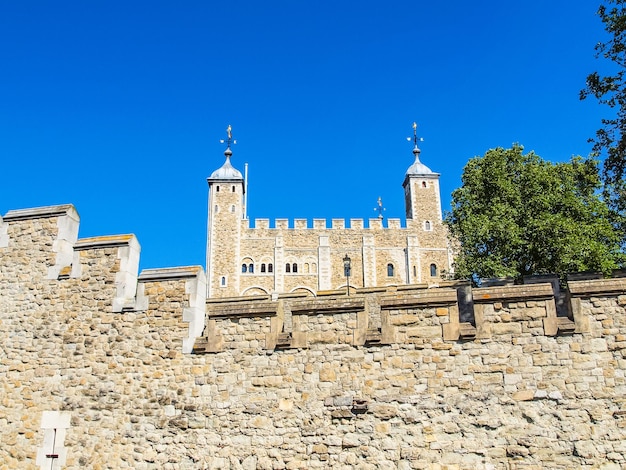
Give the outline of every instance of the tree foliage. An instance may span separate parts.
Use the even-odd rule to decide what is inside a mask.
[[[597,13],[604,24],[605,29],[609,34],[609,39],[605,42],[600,42],[595,46],[596,52],[596,57],[607,59],[609,67],[613,69],[613,73],[602,75],[598,72],[591,73],[586,80],[586,88],[580,91],[580,98],[585,99],[589,96],[594,96],[601,104],[609,106],[613,111],[613,117],[602,119],[602,127],[596,131],[596,137],[590,140],[594,143],[593,150],[596,156],[604,155],[603,175],[605,186],[605,195],[606,199],[614,210],[623,217],[626,213],[626,186],[624,179],[626,168],[626,84],[625,80],[626,58],[626,0],[606,0],[604,4],[600,6]]]
[[[523,146],[515,145],[509,149],[499,148],[488,150],[484,156],[472,158],[464,168],[461,187],[452,192],[451,212],[446,215],[445,221],[453,238],[459,246],[455,264],[455,276],[461,278],[521,277],[525,275],[555,273],[563,277],[566,273],[593,270],[607,273],[618,267],[621,258],[619,233],[610,221],[608,206],[597,193],[601,185],[597,160],[575,157],[570,162],[553,164],[542,159],[533,152],[523,154]]]

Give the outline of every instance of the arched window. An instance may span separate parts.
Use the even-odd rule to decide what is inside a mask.
[[[417,271],[416,266],[413,266],[413,276],[417,277],[415,276],[417,276]]]
[[[286,263],[285,270],[286,273],[290,273],[291,269],[291,267],[289,263]]]
[[[232,192],[234,193],[236,190],[234,184],[232,187]]]
[[[292,271],[293,273],[297,273],[298,272],[297,263],[293,263],[292,267]]]
[[[216,187],[216,192],[219,192],[220,191],[220,187],[218,184]]]
[[[247,271],[247,266],[244,262],[244,264],[242,264],[241,271],[242,273],[246,273]]]
[[[310,270],[309,263],[305,263],[304,266],[304,273],[309,273],[309,268]]]
[[[435,277],[437,276],[437,272],[438,270],[436,264],[435,265],[434,263],[430,265],[430,275],[431,277]]]
[[[424,230],[429,231],[431,231],[431,222],[429,221],[425,221],[424,224]]]
[[[217,203],[214,207],[214,212],[217,213],[218,211],[218,207]]]
[[[231,213],[234,213],[235,211],[235,205],[231,205]]]
[[[266,265],[267,264],[263,263],[261,265],[261,273],[265,273],[266,271]]]
[[[317,265],[316,263],[312,263],[311,268],[311,272],[313,273],[317,273]]]
[[[250,263],[252,264],[249,264],[248,269],[249,273],[254,273],[254,264]]]
[[[387,266],[387,276],[389,277],[393,277],[394,275],[394,268],[393,264],[389,263]]]
[[[268,265],[268,272],[271,272],[269,273],[273,272],[273,265],[274,264],[270,263]]]
[[[226,284],[226,279],[223,275],[221,278],[221,286],[225,286]]]

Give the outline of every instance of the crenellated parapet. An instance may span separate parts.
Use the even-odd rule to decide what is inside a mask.
[[[51,249],[43,251],[48,254],[46,261],[47,270],[45,275],[46,279],[53,279],[57,277],[72,264],[73,254],[73,246],[77,239],[78,233],[79,217],[74,205],[51,206],[18,210],[12,210],[7,212],[0,223],[0,247],[11,247],[11,237],[22,237],[32,241],[30,246],[21,247],[27,252],[37,249],[37,243],[49,239],[52,244]]]
[[[93,315],[128,314],[132,313],[149,316],[165,307],[175,318],[179,317],[183,331],[178,347],[187,353],[191,351],[194,342],[204,329],[206,290],[206,278],[200,266],[145,270],[139,276],[140,244],[133,234],[78,238],[79,216],[73,205],[61,205],[10,211],[0,220],[0,259],[2,263],[0,274],[0,295],[7,311],[18,310],[27,312],[30,317],[46,316],[46,305],[52,305],[62,313],[79,304],[90,310]],[[17,293],[33,292],[45,298],[34,305]]]
[[[346,291],[319,291],[316,296],[299,295],[281,296],[275,299],[265,296],[214,299],[207,302],[207,329],[196,344],[194,352],[217,352],[249,347],[249,343],[239,344],[232,328],[236,322],[238,335],[246,333],[240,329],[243,323],[256,333],[256,344],[259,348],[272,351],[277,350],[309,347],[326,344],[346,344],[356,347],[401,344],[410,344],[416,347],[433,347],[438,344],[472,341],[501,341],[515,343],[525,337],[553,337],[590,332],[594,305],[613,302],[617,306],[615,313],[621,317],[625,317],[626,293],[626,279],[570,281],[568,316],[557,316],[555,295],[552,284],[544,283],[478,288],[471,290],[471,318],[462,318],[459,301],[467,292],[467,285],[451,283],[434,288],[423,285],[358,289],[346,296]]]
[[[213,275],[209,297],[232,297],[240,295],[278,294],[300,292],[313,292],[343,288],[349,281],[351,288],[366,288],[395,285],[408,285],[425,282],[431,285],[437,284],[449,271],[451,263],[446,231],[439,220],[426,220],[417,224],[408,219],[403,227],[400,219],[373,218],[366,222],[362,219],[350,219],[348,225],[345,219],[294,219],[278,219],[270,226],[270,219],[256,219],[252,229],[248,220],[242,220],[238,231],[231,229],[218,233],[217,225],[211,243],[214,262],[209,270]],[[350,279],[346,279],[343,262],[347,255],[351,261]]]
[[[271,223],[270,219],[264,218],[255,218],[252,227],[249,219],[242,219],[242,229],[250,230],[252,234],[256,230],[264,231],[267,230],[273,231],[292,230],[307,230],[311,231],[320,230],[364,230],[399,229],[407,228],[402,223],[401,218],[386,218],[388,219],[374,218],[367,219],[353,218],[349,219],[347,224],[346,219],[336,218],[330,219],[330,224],[327,219],[323,218],[305,219],[295,219],[291,220],[282,218],[276,219]]]
[[[180,337],[182,352],[217,352],[240,347],[235,337],[229,339],[232,322],[241,332],[241,320],[246,318],[248,326],[257,328],[255,347],[270,350],[311,347],[316,344],[346,344],[357,347],[399,344],[423,344],[437,342],[479,341],[535,335],[553,337],[559,335],[588,333],[594,326],[592,311],[596,297],[613,297],[625,302],[626,279],[573,281],[569,283],[567,316],[557,316],[553,286],[549,283],[479,288],[471,292],[472,306],[471,319],[461,318],[458,289],[451,283],[440,283],[441,287],[433,288],[423,284],[350,289],[350,296],[342,289],[274,295],[262,295],[206,300],[206,279],[202,268],[197,266],[145,270],[139,275],[140,245],[134,235],[103,236],[78,239],[79,217],[74,206],[64,205],[31,209],[9,211],[0,222],[0,252],[3,262],[3,286],[54,291],[61,297],[70,293],[78,299],[94,299],[93,310],[108,314],[171,312],[173,324],[179,321],[186,331]],[[334,228],[341,228],[342,224],[335,221]]]

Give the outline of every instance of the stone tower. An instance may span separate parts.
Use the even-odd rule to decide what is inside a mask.
[[[228,135],[227,147],[224,153],[226,159],[222,167],[213,172],[207,180],[209,188],[208,205],[207,249],[207,285],[208,295],[212,296],[219,292],[219,297],[239,296],[239,274],[238,265],[241,235],[241,221],[244,217],[245,211],[245,188],[244,179],[241,173],[231,165],[230,159],[232,155],[231,144],[232,143],[231,126],[227,128]]]
[[[407,224],[407,228],[412,228],[415,235],[408,235],[408,243],[409,283],[421,282],[425,279],[442,276],[442,269],[448,271],[452,263],[449,247],[446,227],[443,225],[439,181],[440,174],[434,172],[420,161],[420,150],[418,145],[417,124],[413,123],[414,145],[413,153],[415,157],[414,163],[407,169],[403,185],[405,196],[405,205]]]

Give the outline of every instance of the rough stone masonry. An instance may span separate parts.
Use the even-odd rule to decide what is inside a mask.
[[[434,289],[423,285],[360,289],[348,296],[338,291],[318,292],[316,296],[292,295],[207,299],[204,271],[198,267],[147,270],[138,275],[139,246],[133,235],[77,239],[79,218],[72,205],[7,212],[0,225],[0,469],[115,468],[152,469],[541,469],[626,469],[626,280],[618,278],[569,282],[567,315],[558,317],[552,285],[540,284],[473,289],[471,321],[459,321],[458,284],[445,283]]]

